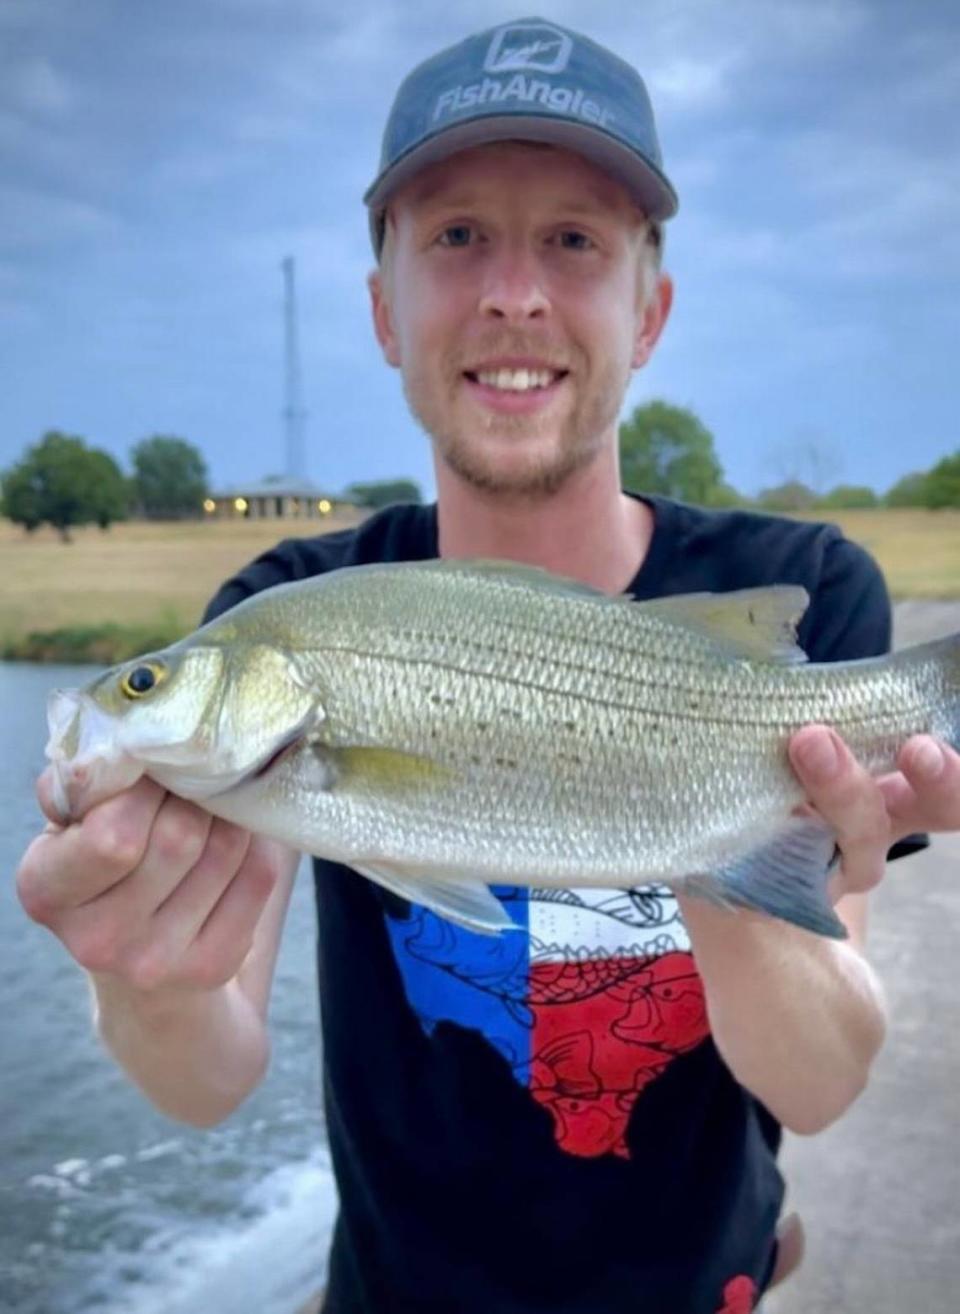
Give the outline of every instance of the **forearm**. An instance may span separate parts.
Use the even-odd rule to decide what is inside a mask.
[[[851,944],[824,939],[753,912],[731,913],[696,900],[682,899],[682,910],[704,985],[712,1033],[717,1047],[736,1078],[763,1102],[786,1127],[800,1133],[814,1133],[839,1117],[862,1090],[885,1033],[885,1007],[881,987],[869,964]]]
[[[184,989],[138,991],[110,977],[91,975],[95,1004],[95,1026],[106,1048],[148,1099],[170,1117],[197,1126],[211,1126],[227,1117],[261,1080],[269,1059],[269,1038],[263,1018],[235,978],[214,990]]]

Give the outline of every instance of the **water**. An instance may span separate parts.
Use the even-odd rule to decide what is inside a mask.
[[[0,1089],[0,1310],[28,1314],[189,1314],[209,1308],[291,1314],[321,1283],[335,1204],[320,1106],[312,892],[305,871],[297,881],[277,971],[271,1014],[273,1058],[267,1081],[226,1123],[208,1132],[188,1129],[159,1115],[119,1074],[91,1034],[87,982],[52,935],[28,920],[16,899],[12,876],[21,852],[42,824],[32,784],[43,765],[46,690],[88,679],[91,669],[0,664],[0,720],[5,750],[0,756]]]

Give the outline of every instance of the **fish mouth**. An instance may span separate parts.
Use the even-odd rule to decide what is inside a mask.
[[[95,702],[82,690],[57,690],[50,692],[47,707],[49,738],[45,749],[51,771],[51,805],[64,825],[78,820],[97,803],[131,785],[143,774],[143,766],[135,761],[114,741],[112,720],[100,711]]]

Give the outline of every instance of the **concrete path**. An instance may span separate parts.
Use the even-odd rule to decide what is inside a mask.
[[[808,1250],[803,1266],[765,1305],[770,1314],[960,1314],[960,836],[940,837],[929,851],[893,865],[874,899],[868,951],[887,989],[891,1011],[890,1034],[867,1091],[839,1124],[814,1139],[788,1138],[782,1164],[790,1186],[788,1207],[799,1211],[807,1228]]]
[[[937,838],[929,851],[893,865],[873,898],[868,952],[887,989],[891,1014],[890,1032],[867,1091],[839,1124],[811,1140],[789,1137],[781,1161],[789,1184],[788,1208],[802,1213],[809,1245],[804,1265],[764,1306],[770,1314],[960,1314],[960,834]],[[895,645],[899,647],[960,631],[960,601],[898,603],[894,612]]]

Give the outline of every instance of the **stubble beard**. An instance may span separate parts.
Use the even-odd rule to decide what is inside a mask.
[[[459,371],[445,393],[448,405],[438,402],[436,386],[418,374],[404,374],[403,385],[409,408],[432,442],[439,459],[468,486],[485,495],[516,501],[538,502],[555,495],[576,474],[590,464],[603,449],[616,422],[629,375],[612,363],[587,397],[581,397],[560,424],[560,432],[550,444],[535,440],[534,449],[519,460],[499,460],[493,443],[483,441],[488,435],[499,446],[516,434],[517,445],[525,441],[540,417],[482,414],[471,420],[469,430],[453,422],[455,390],[462,387]]]

